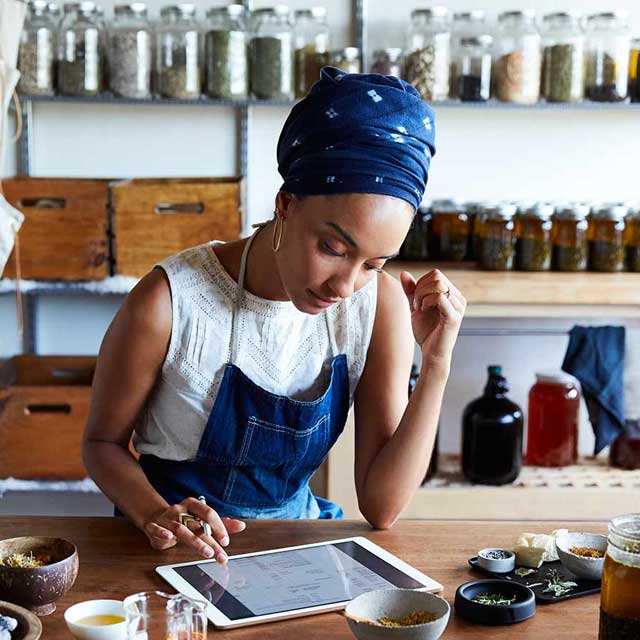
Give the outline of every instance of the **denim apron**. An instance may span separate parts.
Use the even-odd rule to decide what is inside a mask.
[[[258,229],[247,241],[242,255],[236,298],[233,309],[231,335],[227,362],[219,389],[195,458],[187,461],[164,460],[152,455],[142,455],[139,461],[149,481],[170,505],[192,496],[205,496],[208,504],[223,516],[242,518],[341,518],[343,514],[339,505],[313,495],[308,482],[344,429],[349,407],[349,380],[346,354],[333,356],[330,366],[330,380],[324,393],[314,401],[300,401],[271,393],[257,385],[234,364],[237,341],[236,329],[242,309],[247,256]],[[337,353],[334,331],[325,311],[326,321],[333,353]]]

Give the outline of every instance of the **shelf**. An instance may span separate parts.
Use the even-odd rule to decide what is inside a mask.
[[[128,294],[138,282],[139,278],[123,276],[113,276],[103,280],[75,282],[24,280],[20,280],[20,291],[27,295],[86,295],[109,296],[119,296]],[[17,289],[17,281],[13,279],[0,279],[0,295],[15,293]]]

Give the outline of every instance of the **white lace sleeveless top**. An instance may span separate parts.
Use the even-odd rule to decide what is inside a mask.
[[[219,261],[213,249],[215,241],[186,250],[155,265],[165,271],[171,288],[173,320],[169,348],[161,373],[135,429],[134,444],[139,452],[170,460],[188,460],[195,457],[224,372],[231,334],[233,308],[238,286]],[[257,384],[272,393],[304,401],[313,400],[322,394],[329,381],[331,359],[341,353],[346,354],[349,372],[350,404],[363,371],[374,322],[377,296],[377,277],[351,296],[316,315],[300,313],[290,301],[270,301],[244,292],[236,328],[237,339],[234,363]],[[335,340],[330,339],[329,326]]]

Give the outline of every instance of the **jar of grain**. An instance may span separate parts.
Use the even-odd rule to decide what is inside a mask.
[[[295,84],[295,93],[297,98],[302,98],[307,94],[311,87],[320,77],[320,69],[328,63],[329,39],[329,28],[327,22],[327,11],[325,7],[313,7],[309,9],[304,9],[295,11],[294,38]]]

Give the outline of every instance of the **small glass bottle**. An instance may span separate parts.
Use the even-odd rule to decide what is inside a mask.
[[[470,11],[458,12],[453,14],[453,21],[451,26],[450,47],[450,72],[449,83],[450,99],[458,99],[459,84],[458,79],[459,74],[457,61],[459,56],[460,41],[464,38],[469,38],[490,35],[486,23],[484,10],[478,9]]]
[[[582,100],[584,91],[585,38],[580,23],[580,15],[569,12],[557,12],[545,16],[543,20],[543,54],[542,93],[544,98],[549,102],[577,102]]]
[[[524,104],[532,104],[537,102],[540,94],[541,72],[541,38],[535,24],[535,12],[530,10],[523,11],[511,11],[500,14],[498,24],[498,36],[496,44],[497,55],[496,66],[496,79],[497,95],[500,101]]]
[[[388,48],[375,51],[373,63],[371,69],[371,73],[397,77],[402,77],[402,48]]]
[[[488,35],[461,38],[456,56],[457,60],[455,67],[457,75],[458,88],[456,97],[462,101],[469,102],[487,101],[490,97],[491,85],[492,53],[493,38]]]
[[[419,209],[414,218],[400,251],[400,259],[411,261],[424,261],[428,259],[428,234],[431,216],[430,207],[422,205]]]
[[[600,102],[616,102],[626,100],[628,91],[628,70],[630,54],[630,35],[625,12],[606,12],[589,16],[587,23],[586,95],[589,100]]]
[[[630,207],[625,220],[625,229],[624,238],[626,257],[626,266],[629,272],[640,272],[640,204],[635,206]]]
[[[327,11],[325,7],[313,7],[309,9],[304,9],[295,11],[294,38],[295,80],[296,98],[302,98],[307,94],[311,87],[320,77],[320,69],[328,63],[329,39],[329,28],[327,22]]]
[[[632,102],[639,102],[640,100],[640,38],[634,38],[631,42],[630,52],[629,69],[628,91]]]
[[[158,93],[162,96],[168,98],[189,100],[199,98],[201,91],[200,52],[200,29],[196,19],[196,7],[192,4],[182,4],[164,7],[161,11],[161,22],[157,29],[157,41],[156,45],[157,59]]]
[[[585,271],[587,267],[588,253],[588,242],[587,237],[588,223],[587,219],[590,211],[590,205],[586,203],[569,203],[557,207],[552,218],[551,240],[552,244],[552,269],[556,271],[574,272]]]
[[[207,13],[207,22],[205,38],[205,54],[206,94],[213,99],[242,99],[248,96],[249,87],[248,64],[248,53],[247,12],[244,6],[240,4],[232,4],[224,7],[217,7],[210,9]]]
[[[360,50],[356,47],[346,47],[346,48],[330,52],[329,60],[331,65],[340,69],[346,73],[361,73],[361,67]]]
[[[628,212],[628,207],[622,203],[607,203],[594,208],[590,214],[588,231],[589,251],[589,269],[593,271],[610,272],[616,272],[624,270],[625,262],[625,247],[624,242],[625,218]]]
[[[293,35],[288,7],[283,4],[275,7],[255,10],[253,14],[253,30],[250,46],[250,85],[253,96],[259,99],[294,99],[294,92]]]
[[[551,263],[551,219],[554,212],[554,205],[550,203],[539,202],[524,205],[518,208],[515,223],[516,246],[515,253],[515,259],[516,269],[523,271],[546,271],[550,269]]]
[[[457,262],[463,261],[466,255],[470,230],[470,222],[462,201],[448,200],[434,200],[431,209],[431,219],[429,231],[429,245],[428,254],[432,260],[452,261]]]
[[[490,203],[482,208],[476,220],[476,258],[479,268],[489,270],[512,270],[516,239],[515,234],[514,216],[516,212],[516,206],[512,203]]]
[[[411,25],[408,39],[407,54],[405,58],[405,80],[414,85],[424,100],[431,101],[446,100],[449,94],[449,82],[451,55],[450,50],[450,29],[448,17],[448,10],[444,7],[433,7],[429,9],[415,9],[411,15]]]

